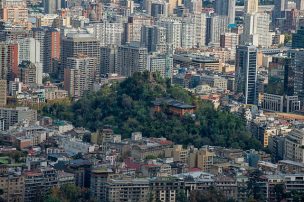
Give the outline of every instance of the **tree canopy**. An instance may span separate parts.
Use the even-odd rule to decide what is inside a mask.
[[[99,91],[95,93],[90,93],[71,105],[66,105],[58,103],[46,106],[42,110],[43,114],[53,117],[71,121],[76,127],[84,127],[94,131],[110,125],[116,133],[121,134],[124,138],[129,137],[133,131],[141,131],[145,137],[165,137],[177,143],[186,145],[191,144],[198,147],[205,145],[214,145],[237,148],[247,149],[252,148],[259,149],[261,144],[248,132],[243,121],[234,114],[214,109],[211,103],[202,101],[183,88],[173,85],[168,81],[161,78],[156,74],[145,73],[136,73],[131,77],[120,83],[115,83],[105,86]],[[186,115],[181,117],[170,114],[165,111],[156,113],[152,109],[152,101],[162,97],[170,97],[186,103],[195,105],[196,109],[195,116]]]

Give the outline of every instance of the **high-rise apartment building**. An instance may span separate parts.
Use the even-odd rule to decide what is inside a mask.
[[[193,20],[193,18],[186,18],[182,20],[181,38],[181,47],[184,48],[192,48],[196,47],[197,44],[196,39],[196,28],[195,24]]]
[[[172,56],[159,54],[149,55],[148,58],[147,63],[148,71],[152,72],[156,72],[160,74],[163,78],[172,78],[173,64],[173,60]]]
[[[112,22],[104,21],[106,22],[98,23],[94,23],[91,25],[93,28],[94,32],[93,32],[95,37],[100,41],[100,46],[115,45],[121,45],[122,41],[123,33],[124,29],[123,28],[123,24],[120,22]]]
[[[294,129],[286,136],[285,141],[285,152],[284,159],[286,159],[302,163],[304,163],[304,148],[303,150],[304,144],[304,133],[303,129]]]
[[[167,42],[166,30],[164,27],[160,27],[160,26],[155,25],[153,26],[144,26],[142,27],[141,44],[142,46],[147,48],[148,52],[165,52],[167,51],[167,47],[166,40]]]
[[[58,172],[55,169],[48,167],[44,168],[42,168],[25,172],[24,174],[25,178],[24,185],[25,188],[24,193],[25,191],[24,198],[24,202],[30,202],[35,200],[38,198],[44,198],[47,194],[51,188],[59,186]]]
[[[258,5],[259,1],[257,0],[245,0],[245,6],[244,4],[245,13],[248,14],[253,14],[258,12]]]
[[[33,63],[39,63],[41,62],[40,58],[41,56],[40,51],[41,53],[41,48],[40,43],[37,39],[31,38],[25,38],[23,39],[19,39],[18,41],[19,49],[18,60],[20,65],[22,62],[23,61],[30,61]]]
[[[241,44],[248,44],[248,43],[252,44],[256,46],[266,47],[270,47],[272,44],[272,38],[274,34],[274,33],[269,31],[270,25],[270,15],[266,13],[256,13],[254,14],[246,14],[244,17],[244,31],[242,35],[241,36]]]
[[[258,99],[257,86],[257,49],[255,46],[251,45],[243,45],[237,47],[236,58],[236,63],[235,67],[236,69],[235,73],[236,85],[236,92],[240,93],[243,95],[244,101],[243,99],[244,104],[257,104]]]
[[[0,12],[1,18],[3,21],[13,23],[11,24],[22,25],[27,26],[28,22],[28,11],[27,7],[26,2],[25,0],[3,0],[2,2],[1,0],[1,5]]]
[[[93,88],[93,86],[94,82],[98,80],[99,76],[99,68],[97,65],[97,58],[95,57],[90,57],[83,55],[79,55],[76,57],[71,57],[67,58],[66,68],[64,70],[64,87],[66,91],[68,91],[69,96],[70,96],[76,99],[82,97],[86,92],[90,92]]]
[[[219,46],[220,40],[220,35],[228,30],[228,17],[226,16],[213,15],[208,17],[207,18],[207,23],[206,40],[206,44],[210,44],[208,43],[214,44],[218,44]]]
[[[109,46],[104,46],[100,48],[100,73],[104,75],[107,74],[119,73],[118,69],[117,68],[117,60],[118,46],[114,45],[107,45]]]
[[[193,15],[194,25],[195,23],[195,29],[196,39],[195,39],[197,47],[204,47],[206,42],[206,13],[198,13]]]
[[[235,33],[230,33],[226,32],[226,33],[221,34],[220,39],[220,47],[225,48],[227,48],[232,51],[230,53],[231,55],[231,59],[235,59],[236,52],[236,48],[239,43],[239,35]]]
[[[45,57],[45,52],[46,54],[45,49],[46,45],[45,44],[46,33],[46,29],[39,27],[37,28],[32,28],[33,38],[39,42],[40,48],[40,59],[39,61],[42,65],[44,71]]]
[[[118,50],[117,59],[117,68],[122,76],[131,76],[136,72],[142,72],[147,69],[147,59],[148,53],[147,48],[143,48],[132,44],[127,45],[119,46]]]
[[[51,64],[55,61],[57,61],[60,59],[61,43],[60,36],[60,32],[58,29],[52,28],[48,28],[46,31],[46,35],[45,39],[44,48],[45,55],[44,56],[44,65],[43,65],[45,74],[46,73],[53,73],[54,71],[52,68],[53,65]]]
[[[37,121],[37,111],[32,109],[30,109],[27,107],[18,107],[16,108],[0,108],[0,117],[4,118],[4,130],[10,129],[9,128],[9,126],[13,126],[14,124],[19,123],[25,120],[32,121],[34,122]]]
[[[63,1],[59,0],[45,0],[43,1],[44,7],[44,12],[47,14],[56,14],[59,9],[61,9],[61,2]]]
[[[7,42],[1,42],[0,45],[0,54],[1,58],[0,59],[0,79],[8,80],[12,80],[17,77],[18,71],[18,44],[15,42],[9,41]]]
[[[6,171],[5,173],[1,173],[0,178],[0,189],[3,190],[3,193],[1,197],[5,201],[11,202],[14,201],[24,201],[24,176],[20,173],[14,172],[16,173],[9,173]]]
[[[294,70],[294,77],[290,79],[294,79],[293,85],[294,95],[298,96],[302,104],[304,101],[304,49],[292,49],[288,51],[288,57],[291,58],[292,62],[291,66],[293,66]]]
[[[182,24],[179,20],[167,18],[163,18],[158,21],[157,22],[158,25],[162,27],[166,28],[166,33],[167,45],[173,48],[170,49],[174,50],[181,47],[181,38]]]
[[[43,67],[43,71],[46,73],[51,73],[52,71],[52,65],[51,65],[53,60],[58,60],[60,57],[60,31],[57,29],[50,27],[41,27],[37,28],[33,28],[32,31],[33,38],[38,41],[39,41],[40,47],[40,63],[41,63]]]
[[[215,1],[215,12],[217,15],[228,16],[228,23],[230,24],[234,24],[235,22],[235,4],[236,4],[235,0],[219,0]]]
[[[0,107],[2,107],[6,105],[7,89],[7,81],[5,80],[0,80]]]
[[[22,61],[22,62],[19,66],[19,75],[20,81],[24,83],[24,84],[33,85],[41,85],[42,83],[42,68],[40,64],[38,63],[33,63],[30,61]]]
[[[152,25],[152,19],[150,16],[142,15],[134,15],[128,17],[128,22],[124,24],[124,38],[123,42],[125,43],[136,42],[140,42],[141,40],[141,32],[143,25],[150,26]]]
[[[182,0],[168,0],[168,15],[170,15],[174,14],[174,9],[178,6],[182,5]]]
[[[21,27],[12,27],[8,26],[6,27],[4,23],[4,28],[0,30],[0,41],[8,41],[13,40],[11,41],[22,39],[29,37],[31,37],[32,33],[31,35],[30,31]]]
[[[100,54],[99,41],[93,36],[89,34],[68,34],[67,37],[62,38],[61,49],[61,67],[62,65],[61,72],[67,65],[67,58],[72,57],[76,57],[80,54],[85,55],[91,57],[100,58]],[[97,61],[98,65],[99,63],[99,58]],[[61,74],[63,73],[62,71]]]
[[[167,13],[167,6],[166,2],[154,1],[155,2],[151,2],[151,8],[150,12],[151,16],[155,17],[159,17],[163,15],[166,15]]]

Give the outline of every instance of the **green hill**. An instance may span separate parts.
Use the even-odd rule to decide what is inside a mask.
[[[206,144],[246,149],[252,148],[259,149],[260,145],[257,140],[252,137],[250,133],[246,130],[244,122],[236,116],[230,113],[220,111],[213,109],[212,104],[203,102],[192,95],[187,91],[179,87],[171,85],[170,82],[163,80],[158,75],[145,73],[137,73],[133,76],[120,83],[105,86],[99,92],[89,94],[84,97],[70,106],[57,103],[43,107],[42,114],[71,121],[75,126],[87,128],[94,131],[105,126],[111,126],[116,133],[122,134],[123,137],[130,137],[131,133],[135,131],[141,131],[144,136],[153,137],[165,137],[177,143],[186,145],[192,144],[198,147]],[[181,117],[173,115],[164,110],[164,112],[155,113],[152,108],[152,101],[162,97],[170,97],[186,103],[195,105],[197,108],[195,116],[188,115]]]

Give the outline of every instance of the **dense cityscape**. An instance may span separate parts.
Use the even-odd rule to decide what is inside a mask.
[[[0,202],[215,202],[304,202],[304,0],[97,0],[1,0],[0,9]]]

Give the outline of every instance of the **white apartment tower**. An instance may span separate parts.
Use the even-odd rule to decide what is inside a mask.
[[[196,40],[196,27],[194,21],[193,23],[193,18],[187,18],[182,21],[181,39],[181,47],[184,48],[193,48],[197,45]]]
[[[181,40],[182,24],[179,20],[164,18],[165,19],[160,19],[157,23],[159,26],[167,28],[166,29],[166,34],[167,44],[172,47],[173,51],[174,50],[181,47]]]
[[[84,55],[79,55],[76,57],[71,57],[67,58],[67,66],[64,70],[64,87],[66,91],[68,91],[69,96],[73,97],[73,98],[77,99],[81,97],[87,92],[91,91],[93,89],[93,85],[95,81],[99,78],[99,69],[97,65],[97,58],[93,57],[89,57]]]
[[[24,61],[30,61],[33,63],[40,63],[41,60],[40,59],[41,54],[40,53],[40,47],[41,49],[40,43],[37,39],[31,38],[25,38],[23,39],[19,39],[18,42],[19,47],[18,58],[19,64],[21,64],[23,60]]]
[[[117,61],[117,68],[120,73],[120,75],[125,76],[131,76],[136,72],[142,72],[146,70],[147,68],[147,59],[148,53],[147,48],[138,47],[138,46],[131,44],[128,45],[118,46]]]
[[[122,41],[123,31],[124,31],[123,26],[123,24],[119,22],[108,22],[106,21],[102,23],[96,23],[92,24],[93,28],[93,34],[100,42],[100,46],[113,45],[121,45]]]
[[[266,13],[256,13],[252,14],[246,14],[244,17],[244,31],[241,37],[241,40],[242,44],[248,44],[248,43],[252,44],[256,46],[266,47],[270,47],[272,44],[272,37],[274,33],[269,31],[270,21],[270,15]]]

